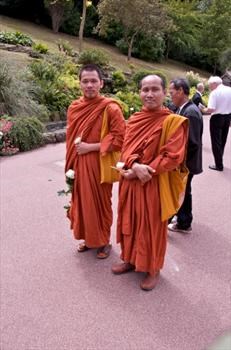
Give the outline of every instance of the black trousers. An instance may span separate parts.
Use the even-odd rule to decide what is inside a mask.
[[[177,223],[178,227],[182,229],[186,229],[190,227],[193,219],[192,210],[192,188],[191,184],[193,176],[193,174],[191,173],[189,173],[187,181],[185,195],[184,200],[178,212],[177,213]]]
[[[215,164],[218,168],[223,169],[223,158],[224,150],[228,135],[231,117],[230,113],[225,115],[219,114],[215,114],[211,116],[210,121],[210,132],[212,148],[213,155],[215,160]]]

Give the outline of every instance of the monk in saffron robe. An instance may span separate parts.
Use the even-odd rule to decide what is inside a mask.
[[[171,111],[163,107],[163,103],[165,96],[165,83],[162,78],[156,75],[149,75],[142,79],[140,87],[140,95],[143,105],[142,110],[130,117],[127,125],[121,158],[124,165],[121,171],[122,177],[120,181],[117,230],[117,241],[121,246],[121,259],[125,262],[112,266],[112,273],[119,274],[134,270],[146,273],[145,279],[141,282],[141,288],[145,290],[152,290],[156,285],[160,270],[163,266],[166,249],[167,235],[167,216],[162,220],[161,210],[168,210],[168,208],[161,208],[161,190],[159,184],[160,176],[177,168],[184,160],[188,134],[188,124],[186,118],[171,114]],[[163,132],[163,124],[168,116],[172,116],[177,123],[177,127],[171,134],[171,126],[169,130],[169,135],[164,144],[160,144],[161,136]],[[169,201],[170,199],[170,186],[169,188]]]
[[[72,169],[75,173],[74,183],[72,193],[71,204],[68,214],[75,239],[84,241],[78,245],[78,252],[83,252],[91,248],[98,248],[97,253],[97,258],[106,258],[109,254],[111,246],[110,241],[110,230],[112,222],[112,210],[111,205],[112,183],[101,183],[100,162],[100,157],[111,151],[121,151],[125,130],[125,121],[120,106],[113,100],[100,95],[100,90],[103,86],[102,74],[98,66],[91,64],[82,67],[80,71],[80,86],[83,92],[83,96],[71,104],[68,110],[67,117],[66,160],[65,171]],[[106,110],[108,126],[108,133],[101,141],[101,131],[103,116]]]

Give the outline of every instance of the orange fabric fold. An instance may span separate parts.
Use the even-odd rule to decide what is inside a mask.
[[[118,211],[117,232],[117,240],[121,245],[121,259],[136,266],[136,271],[148,272],[152,274],[163,267],[166,249],[167,235],[167,221],[161,222],[161,209],[159,189],[159,178],[158,173],[165,172],[172,170],[180,164],[184,158],[185,151],[185,147],[187,140],[187,131],[181,124],[161,148],[159,148],[163,123],[171,112],[167,109],[163,109],[157,112],[152,112],[144,108],[140,112],[136,113],[129,119],[126,132],[123,146],[121,159],[129,169],[134,161],[152,166],[156,171],[150,180],[143,186],[139,179],[129,180],[122,178],[120,182]]]

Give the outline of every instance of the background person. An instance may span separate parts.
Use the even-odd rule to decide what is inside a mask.
[[[66,171],[72,168],[75,172],[75,176],[74,187],[72,192],[71,205],[68,215],[74,234],[74,238],[85,241],[78,246],[78,252],[83,252],[90,248],[98,248],[97,255],[98,258],[106,258],[109,254],[111,246],[110,243],[110,230],[112,222],[112,210],[111,206],[112,184],[108,183],[101,183],[100,164],[100,155],[110,152],[121,150],[122,146],[125,129],[125,121],[120,106],[113,100],[100,95],[100,90],[103,86],[102,74],[99,68],[95,65],[90,64],[83,67],[80,71],[79,77],[80,81],[80,86],[83,93],[82,97],[72,103],[68,109],[67,118],[66,157]],[[107,114],[109,132],[101,141],[101,135],[102,121],[105,110]]]
[[[202,98],[202,97],[204,90],[204,84],[201,82],[197,84],[197,89],[195,93],[192,98],[192,102],[198,106],[199,106],[200,103],[202,105],[205,106],[205,104]]]
[[[210,123],[210,134],[213,154],[215,162],[215,165],[209,165],[209,168],[213,170],[222,171],[224,167],[223,162],[223,156],[226,143],[228,135],[231,118],[231,87],[223,85],[221,77],[215,76],[211,76],[208,81],[209,88],[211,91],[208,102],[208,107],[201,109],[204,114],[211,114]]]
[[[168,226],[168,230],[186,233],[192,230],[191,224],[193,219],[192,208],[192,189],[191,185],[193,176],[202,172],[202,144],[203,122],[202,114],[196,105],[192,102],[189,99],[190,86],[187,80],[182,78],[171,80],[169,90],[173,102],[178,108],[176,113],[184,116],[189,119],[189,134],[187,150],[186,162],[189,172],[184,200],[182,205],[176,215],[177,219],[175,223],[170,223]]]

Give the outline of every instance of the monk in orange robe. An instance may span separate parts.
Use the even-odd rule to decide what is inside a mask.
[[[143,105],[142,110],[129,118],[122,151],[121,162],[125,162],[122,171],[121,169],[122,178],[120,182],[118,211],[117,234],[117,241],[121,246],[121,259],[125,262],[116,264],[112,268],[112,273],[119,274],[134,270],[146,273],[145,279],[141,282],[141,288],[145,290],[152,290],[155,286],[158,280],[160,270],[163,266],[166,249],[167,235],[167,219],[161,221],[161,207],[159,181],[160,175],[166,172],[169,172],[178,167],[184,160],[188,134],[188,125],[185,117],[178,124],[179,125],[172,135],[171,135],[160,148],[160,141],[163,130],[163,124],[167,117],[171,115],[171,111],[163,107],[166,92],[165,83],[162,78],[156,75],[148,75],[141,82],[140,95]],[[173,115],[177,122],[182,116]]]
[[[112,222],[112,210],[111,205],[112,187],[112,183],[101,183],[100,164],[100,156],[109,152],[121,150],[125,131],[125,121],[120,106],[113,100],[100,95],[100,90],[103,86],[102,74],[98,66],[90,64],[82,67],[79,78],[83,96],[71,104],[68,110],[67,117],[66,160],[65,171],[72,169],[75,173],[74,183],[72,193],[71,204],[68,214],[74,235],[77,240],[84,240],[78,246],[78,252],[83,252],[90,248],[98,248],[97,253],[97,258],[106,258],[109,254],[111,246],[110,241],[110,230]],[[101,141],[101,134],[102,120],[105,109],[107,114],[108,126],[109,132]]]

